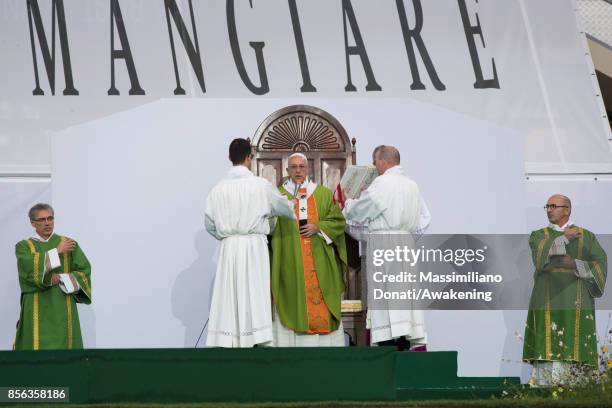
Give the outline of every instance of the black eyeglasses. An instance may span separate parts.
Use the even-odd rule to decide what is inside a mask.
[[[53,222],[54,220],[54,216],[48,216],[50,217],[42,218],[37,218],[33,220],[33,221],[41,223],[46,222]]]
[[[543,207],[546,210],[554,210],[558,208],[569,208],[569,206],[564,205],[548,204]]]
[[[289,165],[288,168],[292,170],[298,170],[296,169],[305,170],[307,167],[307,165]]]

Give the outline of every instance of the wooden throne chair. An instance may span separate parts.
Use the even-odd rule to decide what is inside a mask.
[[[335,191],[347,167],[356,163],[355,137],[351,141],[345,130],[338,120],[322,109],[306,105],[295,105],[285,107],[270,114],[258,128],[252,140],[252,152],[254,156],[251,169],[254,174],[265,178],[278,187],[288,176],[286,170],[288,157],[295,152],[303,153],[308,159],[311,180]],[[365,312],[365,278],[361,277],[361,262],[358,243],[346,234],[348,257],[348,269],[345,273],[346,286],[343,304],[342,319],[345,332],[349,335],[352,345],[366,345]]]

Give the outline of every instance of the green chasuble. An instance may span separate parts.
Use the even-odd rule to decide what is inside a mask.
[[[309,329],[309,308],[307,304],[307,293],[312,293],[313,288],[307,287],[304,269],[304,260],[302,256],[302,243],[299,232],[298,221],[285,218],[278,218],[277,224],[272,236],[271,249],[271,282],[273,301],[284,326],[296,332],[305,333],[313,333]],[[322,236],[315,235],[310,238],[309,248],[311,255],[309,259],[313,261],[322,295],[329,314],[325,320],[329,322],[327,332],[336,330],[341,320],[341,299],[344,288],[344,273],[346,269],[347,259],[344,231],[345,227],[345,220],[338,205],[333,202],[332,191],[318,184],[308,202],[314,197],[317,219],[316,224],[334,243],[328,245]],[[291,199],[295,198],[282,185],[278,190]],[[309,214],[312,207],[309,203]]]
[[[602,296],[607,276],[607,257],[593,233],[583,228],[579,228],[583,235],[565,246],[566,253],[578,262],[584,261],[593,276],[587,279],[578,278],[573,270],[556,267],[549,259],[549,252],[554,240],[564,233],[550,228],[545,228],[532,232],[529,242],[535,267],[534,282],[525,329],[523,359],[528,362],[541,361],[571,361],[596,366],[598,362],[594,307],[594,298]]]
[[[32,239],[20,241],[16,246],[16,253],[21,293],[21,309],[14,346],[14,350],[71,349],[81,349],[83,346],[76,303],[91,304],[91,282],[90,277],[91,269],[90,264],[78,244],[72,252],[59,254],[61,266],[45,272],[45,258],[46,252],[57,247],[60,242],[66,238],[55,234],[46,242],[42,242]],[[69,273],[81,288],[78,292],[68,295],[63,292],[58,285],[52,285],[52,274]]]

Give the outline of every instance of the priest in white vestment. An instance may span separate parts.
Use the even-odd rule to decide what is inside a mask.
[[[398,151],[395,147],[382,145],[375,149],[373,155],[373,161],[379,175],[366,190],[361,193],[359,199],[346,201],[343,213],[348,222],[363,224],[368,223],[368,234],[405,234],[420,235],[428,228],[431,216],[415,182],[405,175],[400,163],[400,156]],[[410,350],[419,351],[426,351],[427,337],[424,319],[423,310],[368,310],[367,326],[370,330],[371,338],[371,343],[376,344],[404,337],[410,342]]]
[[[205,224],[207,231],[221,242],[210,311],[206,347],[252,347],[258,344],[264,344],[272,341],[272,322],[270,284],[270,263],[266,236],[270,234],[272,219],[277,216],[282,216],[295,219],[293,203],[279,193],[273,185],[263,178],[256,176],[249,170],[252,158],[250,143],[247,139],[235,139],[230,145],[230,159],[234,165],[225,177],[210,192],[207,198],[205,217]]]

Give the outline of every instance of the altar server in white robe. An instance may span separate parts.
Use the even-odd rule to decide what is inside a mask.
[[[373,161],[379,175],[366,190],[362,192],[359,199],[346,201],[343,213],[348,222],[363,224],[368,223],[368,234],[411,234],[417,236],[425,232],[431,220],[431,216],[415,182],[405,175],[400,163],[400,155],[396,147],[381,145],[373,151]],[[426,351],[427,338],[423,310],[368,310],[367,326],[370,330],[372,344],[379,344],[393,340],[400,346],[404,338],[409,340],[411,351]]]
[[[251,347],[255,345],[269,343],[272,339],[272,326],[269,255],[266,236],[270,234],[274,216],[283,216],[295,219],[293,203],[283,196],[279,192],[272,184],[263,178],[256,176],[249,170],[252,158],[250,142],[246,139],[236,139],[230,144],[229,153],[233,166],[226,176],[211,190],[207,198],[205,217],[205,224],[207,231],[221,242],[210,311],[206,347]]]

